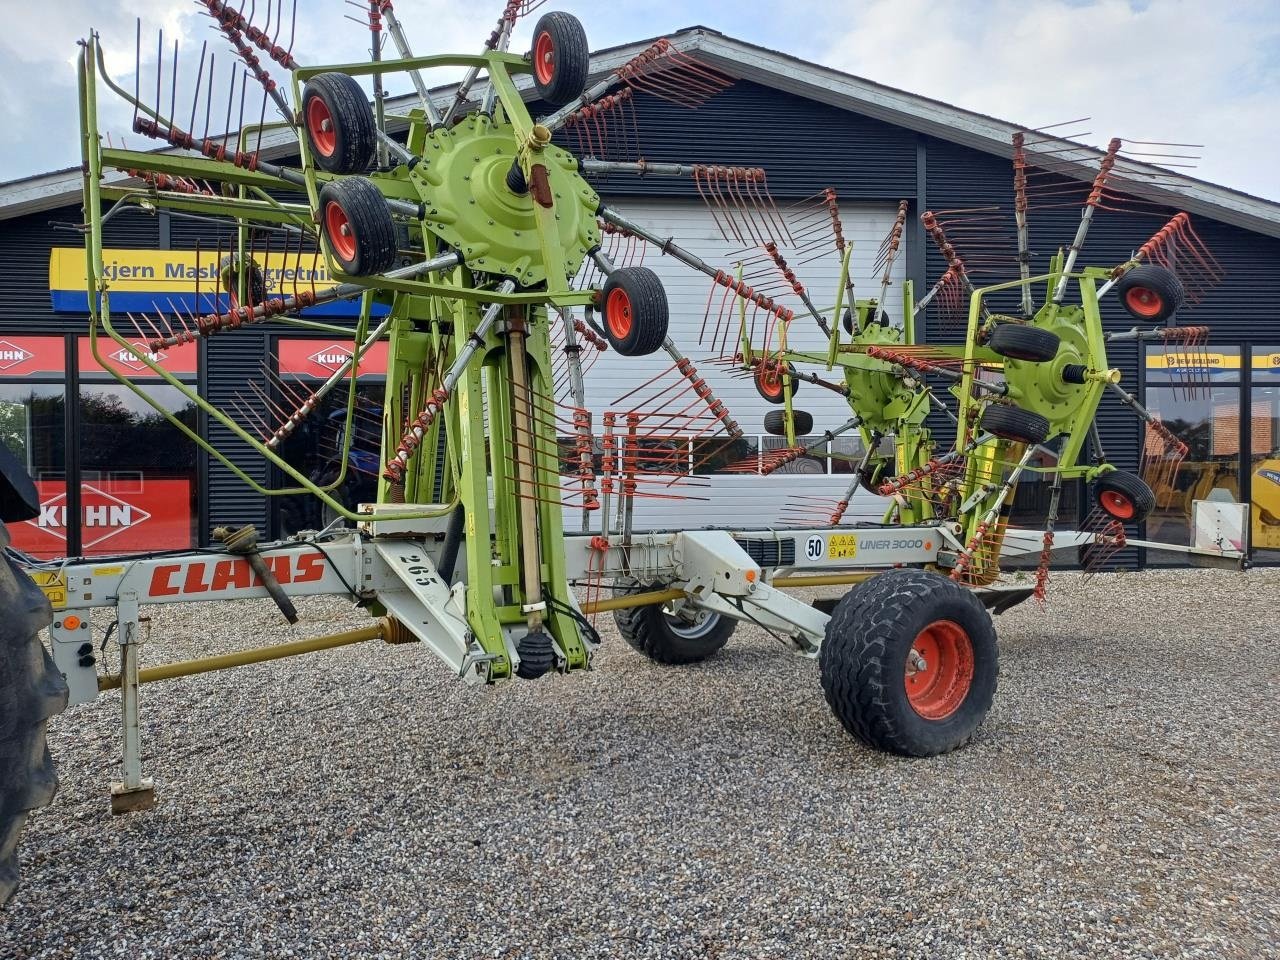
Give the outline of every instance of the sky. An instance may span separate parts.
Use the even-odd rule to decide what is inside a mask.
[[[874,81],[1033,128],[1088,116],[1086,142],[1103,144],[1108,138],[1202,144],[1193,176],[1280,202],[1280,11],[1277,0],[790,0],[785,3],[758,0],[552,0],[518,27],[512,51],[526,51],[533,22],[542,11],[558,7],[582,18],[593,49],[631,42],[696,24]],[[155,84],[156,30],[163,28],[169,59],[174,38],[181,42],[180,72],[194,72],[204,42],[225,68],[232,56],[228,45],[192,0],[61,0],[56,5],[0,0],[0,120],[7,135],[0,156],[0,182],[78,164],[76,41],[93,28],[101,31],[110,74],[125,88],[133,87],[136,17],[142,18],[144,83]],[[394,7],[417,54],[478,51],[501,11],[501,0],[399,0]],[[368,31],[343,17],[359,11],[342,0],[296,0],[299,12],[294,54],[305,65],[367,59]],[[143,138],[127,133],[131,114],[103,99],[103,129],[141,149]],[[244,0],[259,7],[259,21],[281,1],[287,12],[294,0]],[[433,84],[455,78],[441,73],[427,78]]]

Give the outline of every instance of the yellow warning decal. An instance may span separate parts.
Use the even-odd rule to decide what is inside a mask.
[[[95,576],[110,576],[123,574],[125,571],[125,566],[102,566],[92,568],[92,574]]]
[[[830,536],[828,542],[828,557],[832,559],[851,559],[857,556],[857,536],[849,534],[836,534]]]
[[[45,595],[54,609],[61,609],[67,606],[67,580],[61,572],[55,571],[31,571],[30,575],[32,579]]]

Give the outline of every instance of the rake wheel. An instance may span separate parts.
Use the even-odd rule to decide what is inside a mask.
[[[821,681],[828,704],[848,732],[873,749],[922,758],[948,752],[969,741],[990,710],[998,680],[998,650],[994,625],[980,600],[970,591],[937,574],[922,570],[900,569],[885,572],[850,590],[834,608],[820,652]]]
[[[987,342],[987,346],[995,353],[1005,358],[1036,363],[1048,362],[1054,359],[1060,346],[1060,338],[1051,331],[1033,326],[1014,323],[1001,323],[995,326]]]
[[[303,94],[301,114],[312,156],[317,166],[330,173],[343,174],[363,173],[371,162],[377,142],[376,128],[366,95],[356,80],[345,74],[333,72],[319,74],[306,83]]]
[[[364,276],[381,273],[392,267],[396,256],[396,229],[390,211],[382,194],[371,181],[363,177],[351,177],[332,181],[320,191],[321,227],[333,255],[345,273],[355,276]]]
[[[786,410],[774,410],[766,412],[763,426],[766,433],[776,436],[786,436]],[[792,416],[796,436],[803,436],[812,433],[814,425],[813,416],[806,411],[792,409]]]
[[[983,413],[981,423],[983,429],[999,438],[1017,443],[1040,444],[1048,438],[1050,428],[1049,421],[1040,414],[1014,406],[994,403],[988,406]]]
[[[614,616],[620,634],[631,647],[655,662],[667,665],[683,665],[702,661],[712,656],[728,642],[736,627],[736,621],[706,610],[698,610],[691,619],[676,613],[668,613],[665,605],[648,605],[616,610]],[[631,580],[614,590],[620,594],[634,594],[664,589],[666,585],[659,583],[645,585]]]
[[[555,107],[563,106],[581,95],[585,87],[590,65],[590,54],[585,31],[580,21],[571,14],[556,11],[547,13],[540,18],[534,28],[533,47],[530,56],[533,67],[534,85],[541,99]]]
[[[1125,273],[1115,284],[1115,291],[1126,311],[1135,319],[1144,323],[1161,323],[1173,316],[1185,300],[1185,291],[1179,278],[1168,269],[1157,265],[1143,264]]]
[[[1099,475],[1093,486],[1093,494],[1096,505],[1109,516],[1124,523],[1141,523],[1156,505],[1155,496],[1149,485],[1139,476],[1128,471],[1114,470]]]
[[[605,330],[612,347],[622,356],[646,356],[659,349],[666,340],[669,322],[669,307],[665,291],[656,273],[646,267],[627,267],[613,271],[609,276],[602,293],[602,308]]]

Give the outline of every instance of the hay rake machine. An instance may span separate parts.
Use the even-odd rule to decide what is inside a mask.
[[[349,523],[262,544],[252,527],[216,530],[217,548],[30,566],[52,600],[52,654],[75,703],[121,689],[124,777],[111,788],[115,811],[149,807],[155,794],[140,765],[139,684],[373,639],[423,643],[466,683],[481,684],[587,669],[600,642],[593,618],[611,610],[626,641],[659,663],[689,663],[714,654],[741,620],[760,626],[800,653],[818,657],[828,702],[849,732],[875,748],[923,757],[959,747],[982,722],[996,689],[996,641],[990,613],[1044,591],[1055,509],[1044,532],[1006,529],[1010,493],[1027,470],[1063,479],[1093,479],[1108,525],[1069,540],[1114,548],[1150,494],[1139,478],[1081,458],[1101,394],[1120,389],[1107,362],[1097,299],[1112,290],[1150,327],[1130,336],[1189,345],[1193,328],[1164,326],[1184,295],[1167,265],[1174,240],[1214,270],[1185,217],[1175,218],[1128,263],[1112,270],[1077,267],[1077,255],[1116,153],[1104,160],[1075,243],[1042,275],[976,289],[937,216],[924,219],[951,262],[944,279],[895,323],[883,309],[907,214],[905,203],[878,257],[879,297],[857,299],[834,191],[780,210],[761,169],[649,162],[640,155],[633,113],[654,96],[696,109],[731,81],[661,40],[618,69],[593,79],[583,27],[566,13],[541,13],[527,56],[508,52],[515,23],[541,4],[511,0],[479,55],[413,55],[389,1],[356,4],[373,40],[369,62],[305,68],[292,55],[295,16],[268,2],[264,26],[224,0],[200,0],[240,59],[222,92],[214,55],[185,72],[159,41],[154,96],[143,91],[140,53],[132,92],[108,77],[96,34],[83,43],[79,61],[91,349],[123,350],[277,468],[288,485],[267,488],[167,410],[142,381],[116,377],[262,496],[312,495]],[[707,466],[766,472],[781,469],[846,433],[864,441],[852,490],[815,522],[782,529],[640,531],[633,520],[636,498],[685,496]],[[293,596],[343,595],[371,610],[367,629],[193,662],[141,668],[148,604],[271,596],[294,623]],[[269,321],[348,340],[350,357],[318,388],[266,371],[225,409],[197,394],[158,365],[158,351]],[[103,264],[103,201],[203,218],[210,236],[198,252],[194,297],[122,319],[111,312],[111,279]],[[592,182],[633,174],[691,179],[732,252],[716,267],[602,202]],[[711,286],[702,339],[714,367],[705,377],[668,334],[668,301],[656,273],[636,261],[648,246],[707,276]],[[713,390],[714,371],[751,375],[763,396],[782,405],[765,422],[786,444],[749,463],[741,457],[742,429]],[[280,447],[332,392],[347,395],[334,446],[335,474],[318,483],[282,457]],[[666,354],[651,379],[602,413],[588,408],[583,378],[606,349],[627,358]],[[792,396],[802,382],[847,396],[851,417],[816,443]],[[151,153],[114,147],[98,131],[98,97],[105,89],[133,107],[132,132],[176,149]],[[918,345],[915,318],[930,303],[954,304],[969,303],[963,345]],[[380,443],[376,500],[353,507],[339,497],[359,435]],[[384,409],[361,409],[354,386],[361,359],[379,341],[389,345]],[[826,254],[841,266],[833,305],[817,305],[796,272]],[[890,499],[883,524],[844,524],[844,513],[858,484]],[[101,674],[89,612],[110,608],[120,668]],[[29,517],[35,492],[13,464],[6,468],[6,521]],[[999,557],[1045,553],[1035,585],[1000,581]],[[407,75],[419,102],[400,117],[387,114],[384,81]],[[798,599],[783,588],[851,585],[833,611]],[[265,132],[295,136],[298,164],[272,162],[260,149]],[[432,97],[423,74],[442,67],[466,73],[447,103]],[[942,454],[926,422],[932,408],[953,420],[954,449]],[[810,318],[825,346],[789,346],[789,327]],[[323,311],[335,299],[358,300],[359,318],[344,326]],[[1017,315],[995,313],[991,302],[1009,289],[1023,294]],[[554,112],[535,120],[521,95],[529,89]],[[1160,435],[1178,442],[1127,393],[1123,397]],[[577,510],[581,531],[566,533],[566,512]],[[178,87],[192,90],[190,109],[178,110]],[[272,63],[289,71],[288,84],[272,79]],[[1029,306],[1038,285],[1047,292],[1039,310]]]

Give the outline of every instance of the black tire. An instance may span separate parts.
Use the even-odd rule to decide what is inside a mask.
[[[601,311],[605,333],[613,349],[623,356],[646,356],[658,350],[666,339],[669,325],[669,306],[665,290],[656,273],[647,267],[625,267],[613,271],[608,278],[602,292]]]
[[[776,436],[786,436],[786,410],[772,410],[766,412],[764,419],[764,429],[766,433]],[[812,433],[814,424],[812,415],[806,411],[793,409],[792,416],[794,423],[794,428],[796,436],[803,436]]]
[[[52,610],[47,599],[20,567],[6,556],[0,562],[0,609],[5,613],[0,622],[0,904],[6,903],[18,884],[17,844],[29,811],[50,803],[57,789],[57,778],[44,735],[48,719],[65,708],[68,698],[68,686],[39,637],[39,631],[52,621]],[[0,523],[0,550],[9,544],[8,532]]]
[[[1126,311],[1135,319],[1144,323],[1161,323],[1172,317],[1185,301],[1185,289],[1176,275],[1164,267],[1144,264],[1129,270],[1116,283],[1114,289]]]
[[[1049,421],[1041,415],[1018,407],[1004,404],[990,403],[983,412],[981,420],[981,428],[999,438],[1014,442],[1036,444],[1043,443],[1048,438],[1050,427]]]
[[[704,661],[724,647],[736,628],[737,621],[701,610],[697,623],[687,624],[680,618],[668,615],[660,604],[615,610],[614,617],[620,634],[630,646],[653,661],[666,665],[681,665]],[[655,591],[665,589],[662,583],[642,584],[632,582],[615,588],[617,595]]]
[[[783,404],[785,400],[785,392],[788,388],[782,383],[781,366],[777,361],[767,361],[762,357],[760,362],[756,364],[753,374],[753,382],[759,395],[767,402],[774,404]],[[795,366],[787,362],[786,369],[789,376],[789,391],[793,398],[798,391],[801,383],[795,375]]]
[[[233,307],[239,304],[240,276],[238,257],[229,255],[223,258],[219,265],[219,276],[223,290],[231,300]],[[249,264],[249,272],[246,285],[246,294],[248,298],[245,305],[259,305],[267,299],[268,294],[265,276],[257,261],[250,259]]]
[[[1032,362],[1048,362],[1056,357],[1060,344],[1060,339],[1056,333],[1033,326],[1007,322],[997,324],[992,331],[986,345],[998,355],[1011,359]]]
[[[530,55],[535,89],[542,100],[554,107],[561,107],[579,97],[584,91],[590,68],[590,52],[583,24],[573,15],[558,11],[544,14],[537,22],[533,32],[533,47]]]
[[[1154,492],[1140,476],[1127,471],[1113,470],[1100,475],[1093,484],[1093,495],[1096,506],[1109,516],[1125,523],[1139,523],[1146,519],[1157,503]]]
[[[365,93],[355,78],[341,73],[331,72],[317,75],[307,82],[303,91],[301,115],[312,158],[316,166],[325,171],[337,174],[355,174],[365,172],[369,167],[376,149],[377,135],[373,113]]]
[[[397,254],[395,225],[385,198],[372,181],[363,177],[353,176],[327,183],[320,192],[321,227],[333,256],[345,274],[356,276],[366,276],[381,273],[392,268]]]
[[[886,752],[915,757],[933,756],[953,750],[969,741],[990,710],[998,681],[998,647],[992,618],[975,595],[940,574],[914,569],[890,570],[853,589],[835,606],[819,656],[822,685],[829,705],[847,731],[868,746]],[[935,666],[909,674],[911,650],[928,642],[941,629],[955,641],[959,656],[946,657],[939,642],[932,646]],[[907,688],[912,681],[925,684],[910,694]]]

